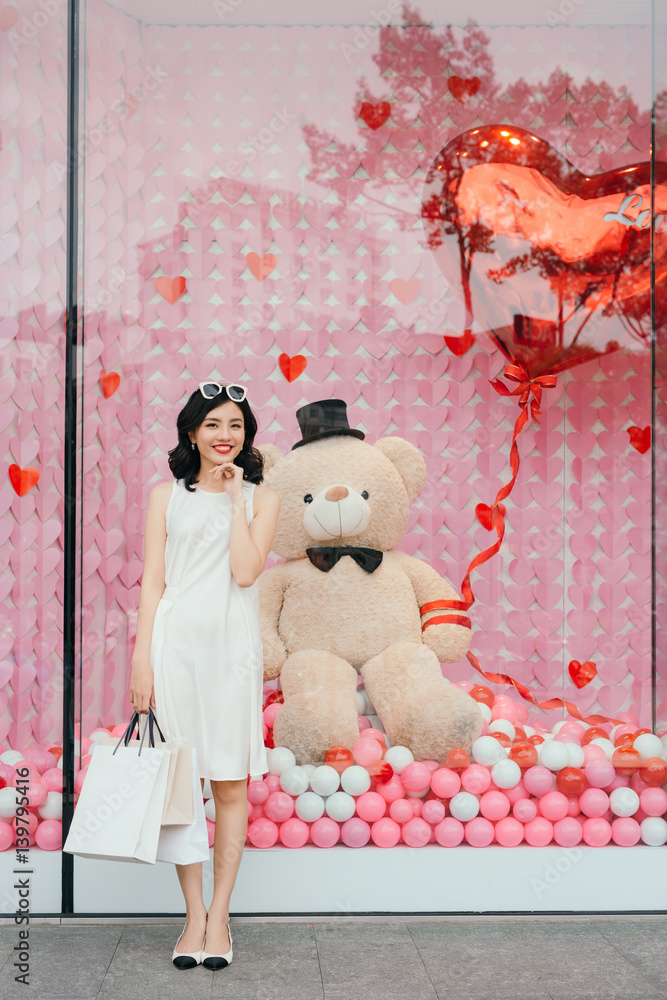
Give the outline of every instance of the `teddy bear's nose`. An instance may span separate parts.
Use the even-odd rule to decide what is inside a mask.
[[[341,500],[348,496],[349,492],[347,488],[343,486],[335,486],[328,489],[325,495],[325,499],[329,501],[336,502]]]

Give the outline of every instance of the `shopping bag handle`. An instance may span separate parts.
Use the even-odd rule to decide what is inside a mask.
[[[140,724],[140,714],[135,710],[131,719],[124,733],[120,738],[113,752],[114,755],[122,742],[127,747],[132,737],[136,725],[138,739],[140,736],[140,745],[138,749],[139,756],[143,748],[143,743],[147,730],[149,731],[149,740],[147,745],[154,748],[155,744],[154,731],[153,727],[156,726],[161,738],[162,742],[166,741],[153,710],[149,707],[148,714],[148,718],[142,735]]]

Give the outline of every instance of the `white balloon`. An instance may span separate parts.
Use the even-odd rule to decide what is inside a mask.
[[[394,773],[401,774],[406,766],[414,761],[414,756],[411,751],[407,747],[400,745],[396,745],[387,750],[384,759],[391,764]]]
[[[632,788],[625,786],[621,786],[614,789],[609,793],[610,807],[614,814],[621,817],[626,817],[634,815],[639,808],[640,804],[639,795]]]
[[[597,747],[602,747],[605,753],[606,760],[611,760],[612,754],[616,748],[610,740],[605,739],[601,736],[596,739],[590,741]]]
[[[474,818],[479,813],[479,799],[473,794],[465,791],[461,791],[454,795],[449,802],[449,810],[452,816],[460,821],[465,822]]]
[[[354,815],[355,809],[355,801],[353,797],[344,791],[340,790],[328,796],[325,802],[325,810],[330,818],[338,822],[343,822],[349,819]]]
[[[41,819],[53,819],[60,820],[62,816],[62,793],[57,791],[48,791],[46,799],[42,806],[38,807],[36,811]]]
[[[358,715],[365,715],[372,714],[371,711],[372,707],[368,698],[368,697],[363,689],[357,689],[356,694],[356,703]]]
[[[213,798],[213,794],[212,789],[209,778],[205,778],[203,787],[202,792],[203,798],[207,800]]]
[[[279,746],[269,750],[267,757],[269,768],[269,773],[279,775],[285,769],[296,765],[296,758],[293,752],[287,747]]]
[[[306,791],[297,797],[295,803],[295,813],[297,817],[305,822],[312,823],[321,817],[324,813],[325,806],[324,799],[319,795],[312,791]]]
[[[311,763],[308,763],[301,765],[307,772],[310,780],[310,777],[316,769],[318,765]]]
[[[11,766],[24,758],[21,752],[14,750],[8,750],[0,754],[0,762]]]
[[[109,729],[104,728],[94,730],[90,735],[89,738],[94,743],[110,735]]]
[[[334,793],[340,787],[340,776],[337,770],[329,765],[319,765],[310,776],[310,786],[313,791],[321,796],[325,797]]]
[[[524,724],[522,728],[523,728],[527,738],[533,735],[535,735],[536,730],[531,726],[526,724]]]
[[[568,749],[569,763],[567,766],[580,768],[584,765],[585,759],[584,749],[580,745],[575,742],[567,742],[563,744]]]
[[[490,722],[488,727],[490,733],[497,732],[503,732],[513,740],[516,735],[516,730],[514,725],[510,721],[500,718]]]
[[[300,795],[308,789],[310,782],[310,778],[307,771],[302,767],[298,765],[285,767],[280,773],[280,785],[281,789],[291,795],[296,796]]]
[[[569,765],[569,754],[567,746],[563,743],[559,741],[551,741],[537,745],[538,757],[538,763],[552,771],[558,771]]]
[[[17,791],[15,787],[11,786],[0,789],[0,818],[5,819],[12,819],[15,817],[17,808]]]
[[[486,735],[480,737],[473,742],[471,749],[471,753],[475,762],[483,765],[490,766],[507,757],[507,753],[500,743],[492,736]]]
[[[215,801],[213,798],[209,798],[204,805],[204,809],[206,818],[215,823]]]
[[[643,761],[652,757],[664,757],[664,750],[661,739],[657,736],[651,733],[641,734],[634,739],[633,747],[641,754]]]
[[[662,817],[647,817],[640,823],[641,839],[644,844],[651,846],[663,846],[667,841],[667,823]]]
[[[566,724],[568,720],[560,720],[554,724],[552,728],[552,732],[554,735],[558,733],[562,727]]]
[[[341,777],[341,786],[343,790],[353,796],[357,796],[369,790],[371,783],[371,778],[367,769],[359,765],[351,765],[343,770]]]
[[[521,779],[521,768],[514,760],[507,758],[507,759],[496,762],[491,769],[491,777],[493,781],[498,787],[507,789],[515,787]]]
[[[484,703],[478,702],[477,704],[483,719],[489,724],[492,720],[492,712],[490,707]]]

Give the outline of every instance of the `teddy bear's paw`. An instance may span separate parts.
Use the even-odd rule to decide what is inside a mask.
[[[417,705],[408,704],[396,732],[400,742],[411,750],[416,760],[429,760],[443,761],[451,749],[460,748],[470,752],[473,743],[482,733],[482,715],[476,702],[463,690],[452,685],[446,685],[439,697]],[[394,736],[389,736],[395,743]]]
[[[310,699],[294,696],[284,703],[275,717],[273,732],[274,746],[287,746],[295,755],[297,764],[313,763],[317,764],[323,761],[329,747],[342,745],[351,748],[359,737],[358,717],[354,700],[350,705],[328,705],[316,706],[307,703]]]

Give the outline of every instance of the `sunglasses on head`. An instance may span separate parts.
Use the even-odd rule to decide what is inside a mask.
[[[211,399],[218,395],[224,389],[229,399],[235,402],[241,402],[247,398],[247,387],[237,384],[223,384],[211,381],[206,381],[199,384],[199,389],[202,395],[206,399]]]

